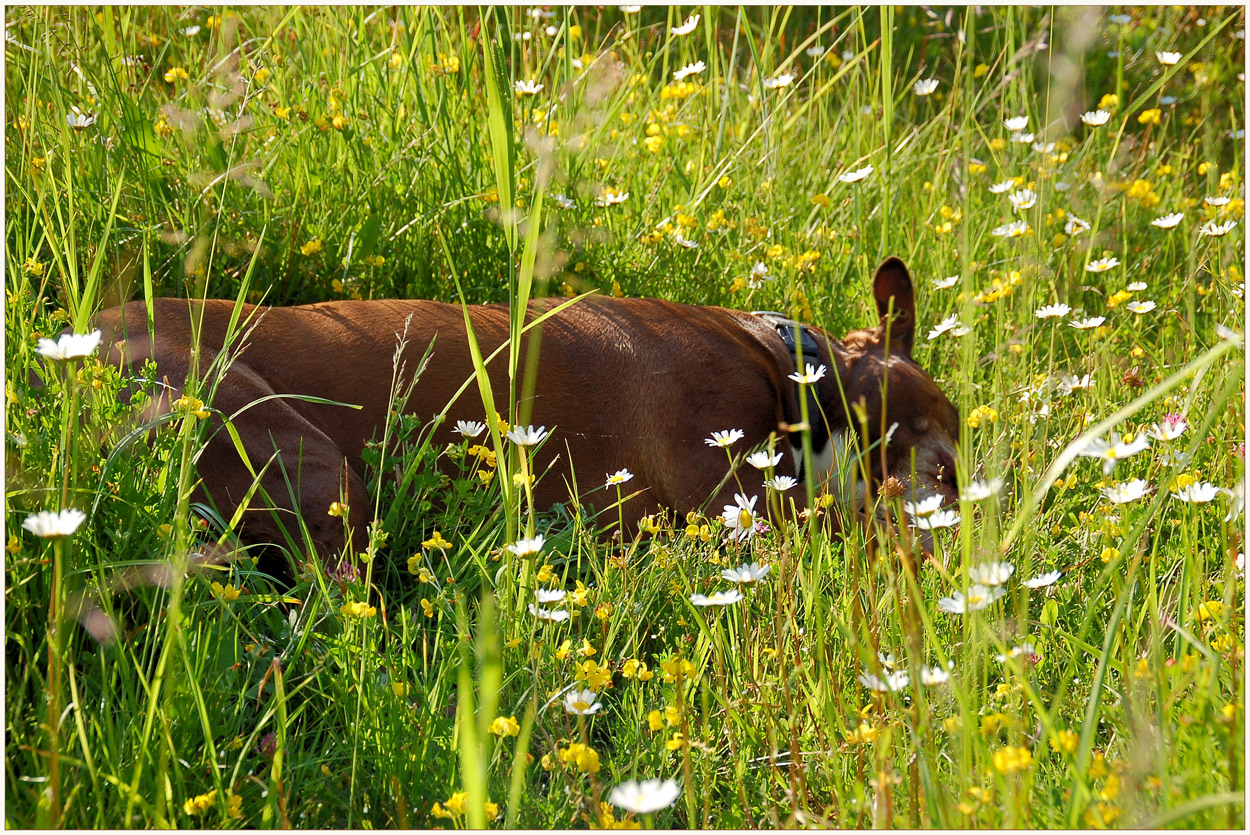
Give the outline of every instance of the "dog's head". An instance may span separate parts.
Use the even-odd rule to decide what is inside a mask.
[[[829,474],[831,487],[849,501],[862,503],[864,489],[875,490],[891,476],[906,498],[913,501],[938,492],[947,504],[957,500],[956,463],[959,418],[957,409],[931,376],[912,359],[911,352],[916,328],[915,295],[909,271],[898,257],[890,257],[878,269],[872,286],[880,321],[876,327],[852,331],[841,340],[829,339],[828,350],[838,375],[821,381],[820,400],[829,422],[832,439],[829,450],[820,463]],[[852,438],[858,438],[858,451],[866,450],[872,483],[864,485],[861,466],[849,452]]]

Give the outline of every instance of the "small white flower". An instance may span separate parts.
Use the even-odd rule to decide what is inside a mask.
[[[721,577],[730,582],[745,584],[755,583],[762,580],[771,571],[771,565],[762,565],[757,562],[749,564],[743,564],[735,569],[726,569],[721,572]]]
[[[760,450],[747,456],[745,460],[749,464],[757,469],[764,470],[770,467],[775,467],[783,459],[783,454],[779,452],[771,453],[767,450]]]
[[[1173,449],[1166,449],[1159,455],[1159,461],[1162,466],[1169,467],[1184,468],[1188,466],[1192,459],[1192,455],[1181,450]]]
[[[1000,586],[1005,584],[1015,571],[1015,567],[1012,563],[1004,561],[994,561],[970,567],[969,576],[973,582],[984,586]]]
[[[690,595],[690,600],[694,605],[702,607],[715,606],[726,606],[731,605],[744,599],[742,592],[736,589],[726,591],[721,591],[707,596],[697,593]]]
[[[673,75],[675,81],[681,81],[689,76],[700,74],[706,69],[706,63],[701,60],[687,65],[675,71]]]
[[[595,199],[595,204],[599,207],[606,207],[623,203],[630,196],[630,192],[623,192],[610,186],[605,186],[601,193]]]
[[[1065,224],[1065,233],[1071,237],[1075,237],[1079,235],[1083,232],[1088,231],[1091,227],[1089,222],[1075,215],[1070,213],[1068,219]]]
[[[72,536],[86,518],[86,514],[76,509],[68,508],[60,511],[41,511],[26,518],[22,524],[23,528],[38,537],[52,539]]]
[[[36,350],[43,357],[56,361],[66,361],[83,358],[94,354],[98,348],[102,338],[101,331],[97,329],[87,334],[78,334],[74,333],[62,334],[55,341],[49,338],[39,338]]]
[[[559,207],[566,210],[570,210],[576,208],[576,204],[574,200],[561,193],[554,193],[553,199]]]
[[[530,425],[523,427],[517,426],[510,429],[506,435],[507,439],[520,446],[533,446],[539,444],[548,435],[545,426],[534,427]]]
[[[1040,308],[1036,311],[1035,315],[1037,319],[1056,318],[1066,316],[1071,310],[1070,305],[1063,303],[1055,303],[1057,304],[1047,305]]]
[[[1149,442],[1144,435],[1140,435],[1130,442],[1123,442],[1117,433],[1111,432],[1108,440],[1097,438],[1092,441],[1082,450],[1078,454],[1082,456],[1103,459],[1103,474],[1107,476],[1111,472],[1117,462],[1149,448]]]
[[[523,538],[514,543],[507,545],[506,549],[513,554],[519,557],[525,557],[537,554],[541,551],[544,545],[544,539],[543,535],[538,535],[532,538]]]
[[[706,444],[713,447],[728,447],[745,436],[743,430],[737,429],[731,429],[727,430],[713,431],[712,436],[704,440]]]
[[[673,27],[670,31],[672,35],[681,36],[687,35],[693,31],[699,22],[701,15],[696,13],[686,19],[684,23],[677,27]]]
[[[1114,256],[1104,258],[1091,261],[1086,265],[1085,270],[1094,273],[1100,273],[1114,268],[1120,265],[1118,258]]]
[[[953,614],[963,614],[987,608],[1008,592],[1005,586],[987,587],[974,584],[968,591],[967,595],[956,590],[950,597],[941,598],[937,605],[939,610]]]
[[[1211,502],[1220,491],[1220,487],[1208,482],[1197,482],[1183,488],[1179,488],[1171,494],[1173,498],[1186,503],[1203,504]]]
[[[927,96],[933,93],[937,88],[939,84],[938,80],[933,78],[916,81],[913,87],[913,92],[918,96]]]
[[[76,106],[71,106],[70,112],[66,116],[66,121],[69,127],[75,130],[84,130],[90,127],[96,123],[97,118],[94,114],[84,113]]]
[[[1010,131],[1021,131],[1027,126],[1029,117],[1025,115],[1007,118],[1003,123],[1004,127]]]
[[[1145,290],[1149,287],[1146,282],[1136,281],[1138,282],[1132,282],[1127,285],[1125,289],[1130,292],[1140,292]]]
[[[535,604],[529,604],[528,609],[531,614],[540,620],[555,622],[562,622],[569,619],[570,615],[568,611],[564,610],[550,610],[536,606]]]
[[[1142,301],[1132,301],[1125,304],[1126,309],[1135,314],[1142,314],[1150,312],[1156,308],[1156,303],[1151,300],[1146,300]]]
[[[823,364],[817,367],[807,362],[805,369],[806,373],[799,374],[798,372],[788,375],[788,378],[798,383],[805,385],[813,384],[822,378],[826,372],[826,368]]]
[[[564,706],[567,713],[575,715],[594,715],[603,707],[602,703],[596,701],[597,695],[593,690],[580,690],[574,689],[565,694]]]
[[[1204,198],[1204,202],[1213,207],[1222,207],[1226,205],[1230,202],[1230,198],[1226,196],[1209,196]]]
[[[1015,180],[1010,178],[988,186],[991,193],[996,195],[1005,193],[1010,190],[1015,186]]]
[[[1008,238],[1021,237],[1028,233],[1029,229],[1026,221],[1021,220],[1014,222],[1002,225],[991,230],[991,235]]]
[[[889,672],[883,679],[874,674],[865,672],[857,676],[857,680],[867,689],[879,692],[897,692],[910,685],[910,675],[905,671]]]
[[[952,314],[940,322],[928,332],[928,340],[932,340],[945,333],[959,328],[961,325],[958,318],[958,314]]]
[[[458,420],[454,431],[466,438],[474,438],[481,434],[486,428],[485,423],[472,421]]]
[[[805,51],[807,56],[813,58],[821,58],[829,48],[818,44],[810,47]]]
[[[617,8],[624,14],[636,14],[640,12],[642,7],[641,5],[622,5]]]
[[[913,502],[906,500],[903,501],[903,509],[908,516],[915,517],[929,516],[936,512],[941,508],[943,498],[939,493],[934,493],[917,502]]]
[[[640,783],[636,781],[628,781],[615,786],[610,793],[608,800],[611,805],[639,815],[648,815],[672,805],[680,794],[680,789],[676,781],[652,779]]]
[[[1181,416],[1167,415],[1162,422],[1153,424],[1147,434],[1154,439],[1162,441],[1170,441],[1180,437],[1184,433],[1188,426],[1187,422]]]
[[[1177,212],[1159,217],[1151,221],[1152,225],[1158,228],[1165,229],[1171,229],[1177,226],[1184,217],[1183,213]]]
[[[1115,485],[1111,487],[1101,489],[1102,495],[1114,504],[1126,504],[1144,497],[1152,490],[1144,480],[1136,479]]]
[[[839,181],[848,184],[857,182],[869,176],[874,170],[873,166],[870,164],[860,169],[854,170],[849,170],[838,176]]]
[[[954,275],[939,279],[933,279],[931,282],[935,289],[946,289],[952,287],[960,281],[960,275]]]
[[[1054,181],[1053,186],[1055,192],[1064,193],[1070,190],[1071,184],[1065,181]]]
[[[1052,142],[1034,142],[1031,146],[1035,153],[1042,154],[1050,154],[1056,149],[1056,143]]]
[[[1181,52],[1160,51],[1156,51],[1155,55],[1159,63],[1165,66],[1172,66],[1178,63],[1182,56]]]
[[[1008,195],[1009,200],[1016,211],[1023,211],[1033,207],[1036,203],[1037,199],[1037,194],[1030,189],[1025,188],[1014,192]]]
[[[520,81],[514,82],[514,88],[517,95],[536,95],[544,89],[544,85],[531,80]]]
[[[1230,220],[1222,224],[1215,224],[1214,220],[1207,223],[1200,229],[1200,235],[1211,237],[1221,237],[1229,233],[1238,223],[1234,220]]]
[[[622,484],[631,480],[635,476],[627,469],[621,469],[614,473],[606,476],[606,487],[610,487]]]
[[[1087,390],[1092,386],[1093,382],[1092,373],[1087,373],[1080,377],[1064,374],[1061,379],[1059,385],[1062,395],[1067,396],[1078,390]]]
[[[1033,142],[1035,138],[1035,134],[1033,133],[1016,132],[1011,137],[1012,141],[1018,144],[1027,144]]]
[[[954,668],[954,662],[949,660],[945,670],[939,665],[930,666],[928,665],[922,665],[920,672],[920,680],[923,685],[930,686],[938,686],[947,683],[950,678],[950,673]]]
[[[725,524],[731,537],[740,542],[750,539],[755,533],[755,525],[757,518],[754,506],[759,496],[752,496],[749,500],[742,494],[734,494],[735,504],[725,505],[721,517]]]
[[[961,519],[960,514],[954,510],[941,510],[926,516],[916,517],[911,520],[913,526],[921,530],[933,530],[958,525]]]
[[[565,599],[567,592],[562,589],[548,589],[540,588],[535,591],[535,598],[537,602],[544,605],[559,602]]]
[[[1005,654],[996,654],[996,659],[1001,663],[1025,656],[1030,656],[1036,654],[1034,645],[1028,641],[1018,646],[1014,646]]]
[[[198,25],[193,25],[180,30],[181,34],[188,37],[193,37],[201,32],[201,27]]]
[[[998,493],[1004,485],[1003,479],[999,478],[987,480],[975,480],[969,483],[959,496],[962,501],[973,502],[983,501]]]
[[[1099,327],[1105,322],[1105,317],[1101,316],[1094,316],[1085,319],[1069,321],[1069,326],[1079,330],[1092,329]]]
[[[784,475],[777,475],[765,482],[766,486],[778,492],[784,492],[791,489],[796,486],[798,482],[795,478]]]
[[[765,282],[775,280],[775,276],[770,275],[766,265],[762,262],[756,262],[748,276],[748,286],[752,289],[758,289],[763,286]]]
[[[1062,571],[1053,570],[1028,580],[1022,581],[1022,585],[1028,588],[1033,589],[1042,588],[1051,585],[1061,577]]]
[[[1109,112],[1100,109],[1095,111],[1087,111],[1081,115],[1081,121],[1088,126],[1094,127],[1101,126],[1107,123],[1111,116]]]
[[[771,78],[767,78],[763,80],[762,85],[765,89],[777,89],[787,87],[794,81],[797,76],[793,73],[783,73]]]
[[[673,242],[684,248],[690,249],[698,247],[698,243],[688,239],[679,231],[673,233],[672,238]]]

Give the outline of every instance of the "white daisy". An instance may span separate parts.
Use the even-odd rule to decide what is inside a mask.
[[[777,475],[765,482],[766,486],[778,492],[784,492],[789,490],[796,486],[798,482],[795,478],[784,475]]]
[[[960,327],[960,323],[958,318],[958,314],[952,314],[940,322],[928,332],[928,340],[933,340],[942,334]]]
[[[520,81],[514,82],[514,88],[517,95],[536,95],[544,89],[544,85],[531,80]]]
[[[672,238],[673,242],[684,248],[690,249],[698,247],[698,243],[688,239],[679,231],[673,233]]]
[[[1026,234],[1029,230],[1026,220],[1021,220],[1014,222],[1002,225],[991,230],[991,234],[998,237],[1007,237],[1009,238],[1020,237]]]
[[[90,127],[96,123],[97,118],[94,114],[84,113],[76,106],[71,106],[70,112],[66,116],[66,121],[69,127],[75,130],[84,130]]]
[[[1127,302],[1125,306],[1130,312],[1137,314],[1142,314],[1150,312],[1156,308],[1156,303],[1151,300],[1135,301]]]
[[[679,26],[670,29],[671,35],[682,36],[687,35],[693,31],[699,22],[701,16],[697,12],[686,19],[684,23]]]
[[[714,431],[710,438],[705,439],[705,443],[710,446],[717,447],[727,447],[744,437],[744,432],[739,429],[730,429],[728,430]]]
[[[640,783],[632,780],[615,786],[609,796],[608,801],[611,805],[639,815],[648,815],[672,805],[680,794],[680,789],[676,781],[652,779]]]
[[[1036,318],[1041,319],[1062,317],[1067,315],[1071,311],[1071,307],[1067,304],[1063,303],[1055,303],[1057,304],[1047,305],[1040,308],[1035,312]]]
[[[970,567],[969,576],[973,582],[984,586],[1000,586],[1005,584],[1015,571],[1015,567],[1012,563],[1004,561],[994,561]]]
[[[1085,457],[1091,457],[1103,460],[1103,474],[1107,475],[1112,471],[1116,463],[1148,448],[1150,443],[1144,435],[1140,435],[1130,442],[1123,442],[1117,433],[1111,432],[1108,440],[1097,438],[1092,441],[1082,450],[1078,454]]]
[[[1101,489],[1102,495],[1114,504],[1125,504],[1139,499],[1150,493],[1153,489],[1143,480],[1137,478],[1127,482],[1116,484],[1110,487]]]
[[[486,428],[485,423],[473,421],[458,420],[454,431],[466,438],[474,438],[481,434]]]
[[[66,361],[83,358],[94,354],[99,347],[102,337],[101,331],[97,329],[85,334],[70,333],[62,334],[55,341],[49,338],[39,338],[35,351],[45,358],[56,361]]]
[[[567,592],[562,589],[550,589],[540,588],[535,591],[535,598],[537,602],[544,605],[559,602],[565,599]]]
[[[595,199],[595,205],[601,207],[606,207],[623,203],[629,197],[630,193],[621,191],[610,186],[605,186],[601,193]]]
[[[789,86],[798,76],[794,73],[783,73],[771,78],[767,78],[763,80],[762,84],[765,89],[777,89]]]
[[[940,494],[934,493],[917,502],[913,502],[906,500],[903,501],[903,509],[908,516],[915,517],[928,516],[938,511],[941,507],[943,498]]]
[[[1127,285],[1125,289],[1130,292],[1140,292],[1146,290],[1149,286],[1144,282],[1138,281],[1136,282],[1132,282]]]
[[[1000,477],[988,480],[972,480],[960,494],[961,501],[978,502],[987,499],[996,494],[1002,489],[1004,482]]]
[[[730,582],[745,584],[750,584],[763,580],[771,570],[771,565],[755,562],[750,564],[743,564],[735,569],[726,569],[721,572],[721,577]]]
[[[927,516],[916,517],[911,520],[912,525],[921,530],[933,530],[958,525],[961,519],[960,514],[954,510],[940,510]]]
[[[1230,198],[1226,196],[1209,196],[1204,198],[1204,202],[1213,207],[1222,207],[1226,205],[1230,202]]]
[[[1062,571],[1053,570],[1028,580],[1022,581],[1022,585],[1028,588],[1033,589],[1042,588],[1051,585],[1061,577]]]
[[[1084,319],[1069,321],[1069,326],[1079,330],[1092,329],[1099,327],[1105,322],[1105,317],[1101,316],[1095,316]]]
[[[725,505],[721,516],[731,537],[740,542],[750,539],[755,533],[755,524],[758,517],[754,508],[758,496],[752,496],[749,500],[742,494],[734,494],[735,504]]]
[[[540,620],[555,622],[562,622],[568,620],[570,616],[569,612],[565,610],[551,610],[539,607],[534,604],[529,604],[528,608],[530,613],[535,617]]]
[[[815,58],[821,58],[829,48],[818,44],[810,47],[804,52],[808,57]]]
[[[706,63],[701,60],[687,65],[675,71],[673,75],[675,81],[681,81],[689,76],[700,74],[706,69]]]
[[[939,279],[933,279],[931,282],[935,289],[946,289],[952,287],[960,281],[960,275],[953,275]]]
[[[874,167],[870,164],[860,169],[854,170],[849,170],[838,176],[839,181],[848,184],[857,182],[864,179],[874,171]]]
[[[1181,52],[1160,51],[1156,51],[1155,55],[1159,63],[1165,66],[1172,66],[1178,63],[1182,56]]]
[[[1147,434],[1154,439],[1162,441],[1170,441],[1180,437],[1184,433],[1188,426],[1184,418],[1178,415],[1166,415],[1160,423],[1153,424]]]
[[[516,426],[509,430],[506,435],[507,439],[517,445],[522,446],[533,446],[538,444],[548,435],[545,426],[534,427],[530,425],[524,427]]]
[[[1036,203],[1037,199],[1037,194],[1030,189],[1025,188],[1007,195],[1009,200],[1016,211],[1023,211],[1033,207]]]
[[[742,592],[736,589],[717,592],[711,595],[704,595],[696,593],[690,596],[690,600],[694,605],[702,607],[715,606],[726,606],[731,605],[744,599]]]
[[[1120,264],[1118,258],[1114,256],[1098,259],[1091,261],[1086,265],[1085,270],[1094,273],[1100,273],[1112,269]]]
[[[1007,118],[1003,123],[1004,127],[1010,131],[1021,131],[1027,126],[1029,117],[1025,115]]]
[[[1067,396],[1078,390],[1085,390],[1090,388],[1093,383],[1093,378],[1091,373],[1087,373],[1080,377],[1066,374],[1062,375],[1059,385],[1062,395]]]
[[[611,487],[626,483],[634,477],[632,473],[627,469],[619,469],[616,473],[606,475],[606,482],[605,487]]]
[[[544,535],[538,535],[532,538],[523,538],[514,543],[507,545],[506,549],[513,554],[519,557],[525,557],[538,554],[542,549],[544,545]]]
[[[930,95],[937,89],[939,82],[937,79],[931,78],[917,81],[913,87],[913,91],[916,95],[921,97]]]
[[[1006,586],[988,587],[973,584],[969,589],[966,595],[959,591],[953,592],[951,596],[942,598],[938,601],[937,607],[941,611],[953,614],[963,614],[987,608],[1007,593]]]
[[[1015,186],[1015,179],[1009,179],[993,184],[989,187],[989,191],[993,194],[1001,194],[1007,192]]]
[[[1025,656],[1031,656],[1036,654],[1034,645],[1028,641],[1017,646],[1013,646],[1006,654],[996,654],[996,659],[1001,663]]]
[[[778,452],[771,453],[767,450],[759,450],[747,456],[745,460],[749,464],[757,469],[764,470],[770,467],[774,467],[782,461],[783,457],[782,453]]]
[[[947,683],[950,678],[950,673],[954,668],[954,662],[949,660],[945,670],[939,665],[930,666],[928,665],[922,665],[920,672],[920,680],[923,685],[930,686],[938,686]]]
[[[1185,487],[1177,489],[1171,494],[1173,498],[1186,503],[1203,504],[1212,501],[1221,489],[1210,482],[1197,482]]]
[[[566,694],[564,700],[564,706],[567,713],[575,715],[594,715],[604,706],[596,700],[597,694],[590,689],[582,690],[573,689]]]
[[[910,675],[905,671],[886,673],[884,680],[874,674],[866,672],[857,676],[857,680],[867,689],[879,692],[896,692],[905,688],[910,685]]]
[[[576,208],[576,204],[574,200],[561,193],[554,193],[553,199],[559,207],[566,210],[570,210]]]
[[[807,385],[813,384],[822,378],[826,372],[826,367],[822,364],[818,368],[807,362],[806,367],[806,373],[801,374],[797,372],[786,376],[790,379],[800,384]]]
[[[1071,237],[1075,237],[1079,235],[1084,231],[1088,231],[1091,227],[1089,222],[1080,218],[1074,214],[1069,214],[1068,220],[1066,221],[1064,229],[1066,234]]]
[[[1111,116],[1109,112],[1100,109],[1095,111],[1087,111],[1081,115],[1081,121],[1088,126],[1094,127],[1101,126],[1107,123]]]
[[[1158,228],[1165,229],[1171,229],[1177,226],[1184,217],[1183,213],[1177,212],[1159,217],[1151,221],[1152,225]]]
[[[54,539],[72,536],[86,518],[86,513],[76,509],[69,508],[59,511],[41,511],[27,517],[22,524],[23,528],[39,538]]]
[[[1217,224],[1213,221],[1210,221],[1199,230],[1201,236],[1216,237],[1221,237],[1229,233],[1237,224],[1235,220],[1230,220],[1222,224]]]

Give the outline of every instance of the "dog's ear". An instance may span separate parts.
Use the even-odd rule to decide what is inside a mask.
[[[873,284],[873,291],[883,332],[888,329],[892,348],[910,356],[915,330],[915,303],[913,286],[908,270],[900,258],[892,255],[882,263],[876,273]],[[886,317],[892,307],[894,314],[893,322],[887,322]]]

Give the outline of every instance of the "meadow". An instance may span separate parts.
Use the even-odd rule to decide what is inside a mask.
[[[1238,7],[734,8],[730,7],[480,8],[8,7],[5,52],[5,822],[7,827],[722,827],[1065,828],[1244,827],[1244,10]],[[469,303],[602,293],[784,312],[837,334],[874,324],[871,272],[889,254],[903,256],[917,284],[917,356],[961,409],[959,525],[935,515],[933,560],[892,525],[861,525],[818,484],[809,511],[730,539],[718,510],[599,536],[630,489],[584,472],[585,504],[536,513],[526,500],[527,451],[505,437],[516,404],[499,404],[487,435],[443,448],[429,443],[429,415],[398,418],[371,454],[373,528],[356,573],[327,572],[295,524],[278,548],[290,576],[270,578],[232,534],[237,518],[193,500],[196,456],[214,416],[210,383],[163,418],[144,417],[158,369],[132,380],[101,364],[92,345],[62,357],[44,339],[90,331],[94,312],[125,300],[173,296],[287,304],[346,298],[427,298]],[[198,555],[238,548],[230,562],[209,566]],[[725,467],[750,467],[731,445]]]

